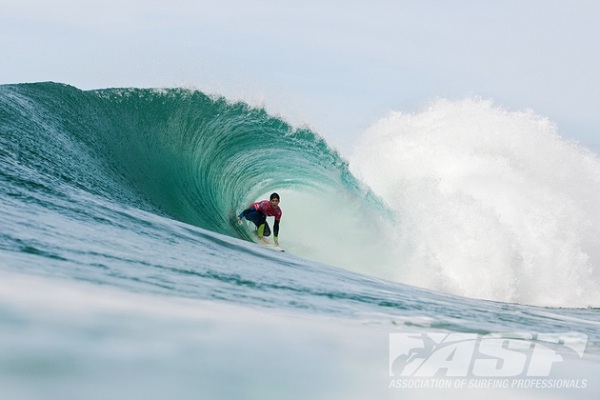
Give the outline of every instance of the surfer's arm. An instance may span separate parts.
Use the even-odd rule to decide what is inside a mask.
[[[251,206],[240,213],[238,217],[238,220],[240,220],[244,217],[249,213],[257,210],[256,209],[254,206]]]
[[[279,220],[275,220],[273,228],[274,238],[275,245],[276,244],[278,244],[278,240],[279,226],[280,222]]]

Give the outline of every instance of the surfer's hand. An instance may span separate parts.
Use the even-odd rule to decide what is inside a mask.
[[[241,219],[239,216],[236,218],[238,223],[241,223]]]

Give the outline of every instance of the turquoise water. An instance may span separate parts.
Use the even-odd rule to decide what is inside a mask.
[[[78,399],[133,398],[248,399],[313,398],[328,399],[472,397],[517,395],[534,398],[597,398],[600,388],[597,384],[600,316],[594,294],[585,287],[563,288],[565,292],[575,292],[588,306],[565,302],[558,307],[545,307],[489,296],[467,296],[459,291],[404,284],[401,271],[415,273],[408,256],[423,247],[410,241],[395,245],[404,235],[396,227],[414,227],[416,214],[398,206],[375,179],[369,180],[379,195],[354,176],[347,161],[309,128],[296,128],[258,108],[189,90],[114,89],[83,91],[62,84],[44,83],[0,86],[0,215],[2,228],[0,239],[0,384],[7,399]],[[584,355],[563,353],[547,378],[586,381],[585,387],[544,389],[511,387],[505,388],[401,389],[390,387],[390,333],[511,335],[516,332],[576,337],[586,345]],[[273,191],[281,193],[283,214],[280,239],[287,253],[277,253],[239,237],[228,216]],[[380,166],[397,158],[380,153],[357,165],[364,179],[374,158]],[[378,141],[373,138],[361,147],[366,151]],[[430,265],[422,261],[423,276],[430,272]],[[598,267],[592,264],[590,275],[593,279]],[[415,184],[404,191],[413,194]]]

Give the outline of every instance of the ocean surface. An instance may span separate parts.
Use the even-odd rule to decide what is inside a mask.
[[[189,89],[110,89],[86,91],[58,83],[0,85],[0,399],[429,399],[468,398],[598,399],[600,392],[600,158],[594,152],[561,137],[552,122],[530,111],[506,111],[483,99],[436,100],[420,114],[391,113],[367,130],[352,155],[342,156],[308,127],[295,127],[259,108]],[[232,225],[231,216],[275,190],[281,195],[282,217],[280,239],[284,254],[251,242],[251,227]]]

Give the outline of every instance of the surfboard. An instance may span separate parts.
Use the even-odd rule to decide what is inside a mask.
[[[262,246],[276,251],[282,252],[286,251],[279,245],[274,243],[272,243],[267,239],[263,239],[263,240],[259,239],[255,232],[254,231],[251,235],[252,237],[252,241]]]
[[[259,241],[258,244],[259,244],[270,249],[281,252],[285,252],[285,250],[280,246],[273,243],[264,243]]]

